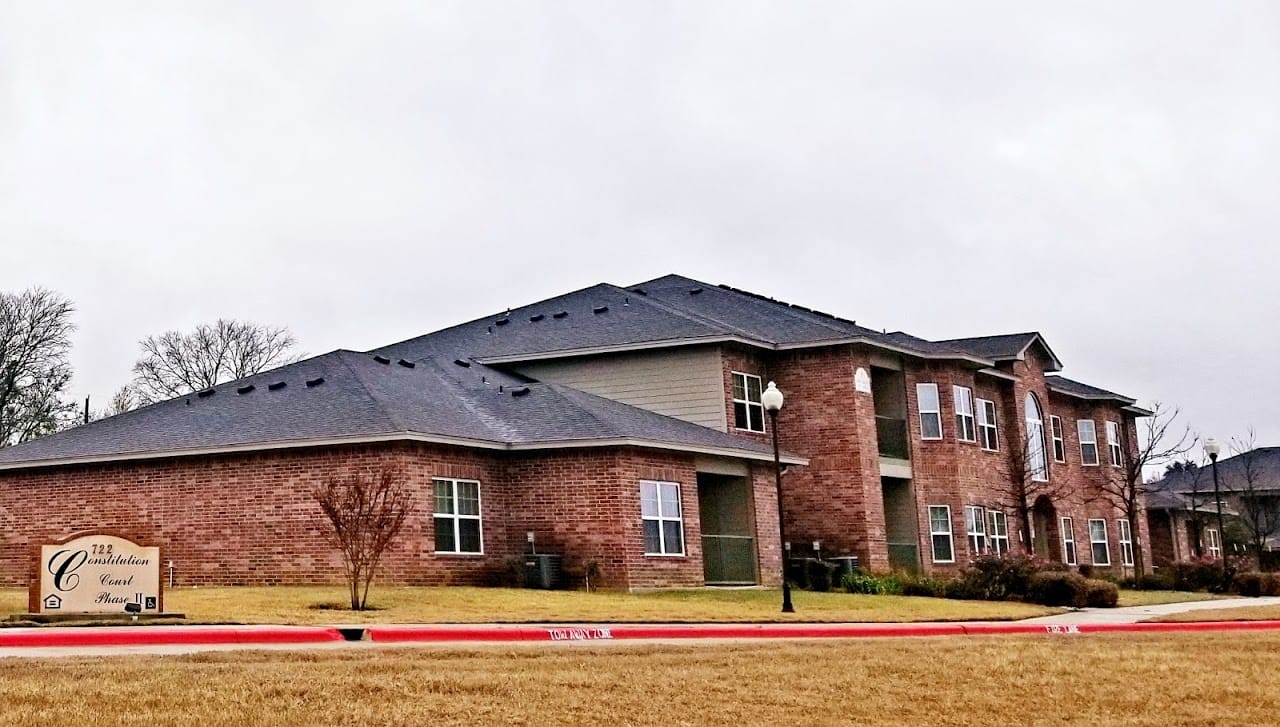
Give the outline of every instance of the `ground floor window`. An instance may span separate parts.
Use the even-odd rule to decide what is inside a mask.
[[[1090,519],[1088,522],[1093,564],[1104,566],[1110,565],[1109,549],[1105,519]]]
[[[682,514],[679,483],[643,481],[641,485],[641,505],[644,534],[644,549],[646,555],[684,555]]]
[[[1073,525],[1073,519],[1069,517],[1063,517],[1060,521],[1063,555],[1063,562],[1068,565],[1076,565],[1077,561],[1076,546],[1074,538]]]
[[[949,506],[929,506],[930,531],[932,546],[932,556],[933,562],[944,563],[954,562],[951,519]]]
[[[965,506],[966,530],[971,557],[975,558],[987,551],[987,543],[985,529],[985,519],[984,508],[977,506]]]
[[[989,519],[989,538],[992,552],[1001,556],[1008,554],[1010,548],[1009,543],[1006,514],[999,511],[992,510],[988,511]]]
[[[480,485],[479,481],[438,478],[433,480],[435,504],[434,508],[435,552],[442,553],[481,554],[482,549],[480,494]]]
[[[1122,565],[1127,566],[1134,566],[1134,556],[1131,529],[1129,521],[1122,518],[1117,521],[1118,529],[1118,538],[1119,546],[1121,551]]]
[[[1221,542],[1219,532],[1216,528],[1206,528],[1205,532],[1208,554],[1213,558],[1220,558],[1222,553]]]

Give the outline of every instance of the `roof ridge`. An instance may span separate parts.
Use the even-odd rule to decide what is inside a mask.
[[[455,400],[464,408],[478,419],[484,427],[494,435],[494,441],[511,444],[515,439],[513,430],[503,424],[501,417],[496,417],[488,411],[483,401],[473,395],[471,391],[447,374],[445,368],[438,362],[434,356],[425,356],[420,361],[432,367],[434,376],[445,386],[453,391]]]

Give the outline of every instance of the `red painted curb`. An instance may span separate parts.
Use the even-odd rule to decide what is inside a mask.
[[[323,643],[344,640],[336,628],[320,627],[216,628],[179,626],[175,627],[146,627],[134,629],[110,627],[100,628],[75,627],[59,628],[46,627],[36,630],[0,629],[0,648],[15,647],[85,647],[108,646],[247,644],[288,644]]]

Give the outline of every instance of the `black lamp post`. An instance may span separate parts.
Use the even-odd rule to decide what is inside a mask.
[[[772,434],[779,524],[779,533],[781,545],[783,603],[782,601],[782,613],[793,613],[794,609],[791,598],[791,593],[787,573],[789,546],[785,534],[782,482],[782,472],[778,440],[777,415],[783,405],[784,397],[781,391],[777,389],[775,383],[771,381],[761,396],[762,406],[769,415]]]
[[[1225,541],[1225,532],[1218,470],[1217,463],[1220,452],[1220,446],[1215,438],[1208,438],[1204,444],[1204,452],[1210,457],[1214,484],[1214,491],[1217,508],[1218,536],[1219,556],[1222,562],[1223,578],[1223,589],[1227,587],[1228,583]]]

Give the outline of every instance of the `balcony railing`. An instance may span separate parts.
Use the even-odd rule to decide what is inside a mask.
[[[878,451],[881,456],[905,460],[909,458],[908,429],[907,420],[877,415],[876,419],[878,446]]]

